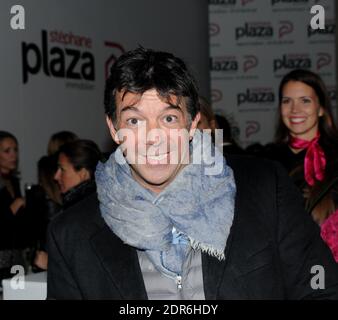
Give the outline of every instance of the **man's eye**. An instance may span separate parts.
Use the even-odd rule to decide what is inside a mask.
[[[303,99],[303,103],[310,103],[312,101],[309,99]]]
[[[176,116],[172,115],[167,115],[169,116],[165,116],[164,121],[167,123],[173,123],[177,121],[178,119]]]
[[[133,126],[138,125],[140,121],[139,120],[135,118],[130,118],[132,119],[128,119],[127,122],[128,124]]]
[[[290,102],[290,99],[282,99],[282,104],[286,104]]]

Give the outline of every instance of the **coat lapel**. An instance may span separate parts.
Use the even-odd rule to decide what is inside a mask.
[[[225,261],[220,262],[215,258],[211,257],[206,254],[202,254],[202,264],[205,296],[207,300],[219,299],[245,299],[254,298],[255,288],[248,286],[248,280],[251,273],[257,270],[273,263],[272,256],[272,241],[268,231],[269,227],[264,226],[270,223],[268,209],[255,197],[252,191],[255,187],[255,183],[245,179],[245,173],[243,174],[233,166],[237,191],[236,191],[234,220],[226,246],[225,251]]]
[[[217,300],[217,294],[218,288],[222,279],[222,275],[224,271],[224,263],[220,262],[216,258],[212,257],[207,254],[203,253],[202,256],[202,270],[203,274],[204,292],[206,300]]]
[[[232,232],[231,232],[227,241],[225,252],[225,261],[220,261],[216,258],[209,255],[205,253],[202,253],[202,269],[203,275],[204,291],[206,300],[217,300],[218,289],[220,286],[223,279],[224,272],[228,261],[228,253],[231,246],[232,240]]]
[[[221,261],[204,253],[202,255],[202,267],[204,287],[204,291],[206,300],[214,300],[219,299],[218,292],[224,277],[225,270],[228,264],[228,261],[230,257],[229,253],[232,249],[234,234],[238,228],[240,210],[242,210],[241,203],[241,186],[237,178],[236,172],[234,170],[234,175],[236,183],[236,190],[234,219],[231,227],[229,236],[227,240],[225,251],[225,260]],[[238,291],[238,285],[235,286],[233,277],[226,277],[227,281],[227,287]],[[227,270],[234,276],[237,272],[237,268],[232,263]]]
[[[143,300],[147,299],[146,289],[145,288],[141,270],[139,265],[137,251],[133,248],[125,244],[116,236],[113,233],[107,226],[104,226],[99,233],[98,233],[91,239],[91,243],[97,255],[101,261],[105,271],[108,275],[110,280],[120,293],[123,299],[132,300]]]

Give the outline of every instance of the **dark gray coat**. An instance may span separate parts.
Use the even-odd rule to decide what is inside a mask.
[[[338,266],[334,261],[330,251],[320,237],[319,228],[305,212],[302,205],[302,198],[283,169],[276,163],[252,158],[228,156],[228,163],[234,170],[237,188],[234,222],[227,242],[224,263],[202,253],[202,265],[204,289],[206,299],[314,299],[327,298],[338,299]],[[63,299],[147,299],[146,293],[136,249],[125,244],[112,232],[101,217],[97,197],[93,195],[57,217],[50,226],[49,235],[48,298]],[[314,265],[322,265],[325,270],[325,290],[313,290],[310,285],[312,276],[311,269]]]

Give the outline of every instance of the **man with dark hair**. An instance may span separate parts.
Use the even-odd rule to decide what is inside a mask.
[[[209,135],[196,130],[200,115],[198,107],[198,94],[194,80],[182,60],[168,53],[139,48],[121,56],[112,67],[110,78],[106,81],[105,100],[106,120],[113,139],[119,146],[106,163],[99,164],[96,171],[97,194],[83,201],[57,217],[52,223],[49,232],[48,298],[60,299],[271,299],[338,298],[338,284],[337,267],[329,250],[320,238],[319,229],[304,212],[300,196],[285,172],[274,162],[229,157],[225,158],[211,144]],[[312,271],[320,265],[325,272],[324,287],[317,288]]]

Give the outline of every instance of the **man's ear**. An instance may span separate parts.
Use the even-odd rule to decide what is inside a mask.
[[[90,175],[89,171],[85,168],[81,168],[78,172],[78,174],[82,182],[85,181],[89,180],[90,179]]]
[[[193,137],[196,129],[197,129],[198,124],[201,118],[201,116],[200,112],[198,112],[193,120],[190,128],[189,133],[190,140],[192,140]]]
[[[106,120],[112,139],[114,140],[116,144],[120,144],[120,141],[119,141],[117,132],[111,119],[109,116],[106,116]]]

